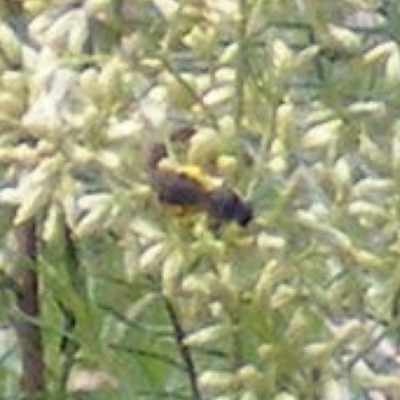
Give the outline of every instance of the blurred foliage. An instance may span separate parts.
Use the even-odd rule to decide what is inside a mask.
[[[41,321],[48,369],[48,398],[139,399],[336,399],[399,398],[398,329],[400,281],[399,252],[400,95],[399,5],[393,0],[342,0],[334,2],[311,0],[164,0],[0,1],[0,133],[1,213],[0,390],[3,398],[18,398],[18,347],[11,328],[12,299],[6,277],[12,273],[15,248],[10,233],[15,225],[34,217],[40,225],[40,272],[43,312]],[[196,133],[184,149],[171,149],[177,159],[198,165],[229,183],[253,203],[256,218],[247,229],[228,224],[217,232],[211,231],[203,214],[182,218],[167,212],[155,200],[144,171],[145,151],[151,141],[168,141],[170,133],[183,127],[195,127]]]

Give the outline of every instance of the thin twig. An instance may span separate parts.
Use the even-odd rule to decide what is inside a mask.
[[[64,301],[59,301],[58,303],[64,319],[64,332],[62,338],[61,337],[60,349],[63,355],[60,380],[59,386],[61,391],[65,391],[69,377],[75,361],[75,356],[80,347],[79,343],[73,338],[73,334],[76,328],[76,317],[74,312]],[[66,266],[71,286],[74,291],[80,298],[84,298],[85,294],[84,285],[81,277],[80,264],[77,250],[75,242],[73,238],[71,230],[65,220],[63,222],[63,236],[65,247],[65,252]]]
[[[182,326],[178,315],[170,299],[163,295],[164,306],[171,322],[173,328],[175,341],[181,356],[183,362],[186,368],[192,393],[193,400],[201,400],[202,398],[198,385],[197,378],[197,373],[190,349],[188,347],[184,342],[186,335],[184,330]]]
[[[152,326],[148,326],[140,323],[125,316],[123,312],[105,303],[97,303],[97,306],[102,310],[110,314],[117,320],[125,325],[129,328],[136,329],[142,332],[147,335],[153,335],[157,337],[171,337],[172,333],[170,329],[159,328]]]
[[[110,344],[109,347],[114,350],[133,354],[144,357],[153,359],[169,365],[180,370],[184,370],[184,367],[178,362],[174,359],[158,353],[147,350],[140,349],[127,346],[114,344]]]
[[[76,323],[75,313],[62,302],[59,300],[58,305],[63,315],[64,323],[63,332],[60,345],[60,349],[62,353],[62,361],[59,385],[59,390],[63,393],[66,389],[67,383],[72,369],[75,362],[75,355],[79,349],[79,344],[72,336],[75,329]]]
[[[200,107],[203,111],[206,116],[213,127],[218,127],[216,116],[210,111],[210,109],[204,102],[201,96],[196,93],[196,92],[184,78],[180,74],[180,73],[175,71],[173,66],[167,58],[164,57],[159,59],[165,68],[175,77],[178,82],[187,92],[192,98]]]

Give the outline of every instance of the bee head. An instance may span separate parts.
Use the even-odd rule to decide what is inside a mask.
[[[230,189],[225,187],[220,187],[210,192],[207,201],[207,210],[212,217],[217,220],[233,220],[242,226],[247,226],[249,222],[253,219],[253,212],[251,206],[240,198],[240,196]]]

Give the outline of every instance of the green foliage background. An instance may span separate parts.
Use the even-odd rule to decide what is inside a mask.
[[[47,371],[48,398],[78,398],[137,399],[366,399],[373,395],[399,397],[400,386],[398,358],[399,256],[400,81],[399,6],[395,0],[341,0],[336,2],[313,0],[170,0],[4,1],[0,2],[0,62],[1,266],[2,276],[12,274],[15,248],[12,238],[13,227],[34,217],[39,226],[42,317],[38,323],[43,333]],[[245,230],[228,224],[217,235],[209,230],[204,215],[180,219],[172,216],[155,203],[143,169],[145,145],[156,140],[167,141],[171,131],[182,126],[195,126],[197,131],[185,155],[187,162],[210,167],[254,204],[255,220]],[[1,293],[0,390],[3,398],[18,398],[19,351],[11,326],[13,297],[4,283]],[[70,228],[80,268],[72,270],[70,255],[65,246],[65,225]],[[76,347],[71,353],[60,350],[59,342],[65,333]],[[74,329],[64,327],[65,307],[76,317]]]

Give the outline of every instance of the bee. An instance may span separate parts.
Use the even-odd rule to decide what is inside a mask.
[[[242,199],[241,196],[232,189],[223,185],[216,185],[215,180],[207,175],[199,168],[193,166],[174,169],[160,165],[162,160],[167,157],[167,153],[165,145],[157,143],[152,145],[147,160],[147,169],[151,186],[156,193],[161,204],[172,206],[179,209],[183,212],[185,211],[206,212],[213,222],[215,227],[224,222],[235,221],[238,225],[246,227],[253,218],[253,213],[251,205]]]

